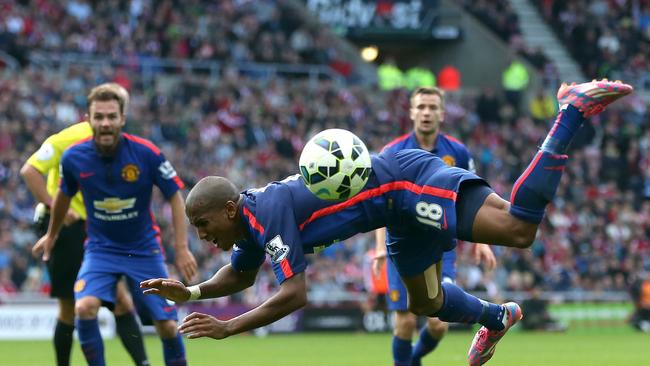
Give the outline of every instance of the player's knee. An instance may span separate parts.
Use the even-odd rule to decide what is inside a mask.
[[[427,324],[430,334],[436,339],[440,339],[445,335],[448,330],[449,326],[448,323],[442,321],[436,318],[429,318],[428,320],[428,324]]]
[[[178,335],[177,325],[176,321],[172,320],[164,320],[160,321],[154,321],[155,327],[161,339],[169,339],[174,338]]]
[[[401,338],[405,339],[409,339],[412,335],[415,329],[417,324],[417,320],[416,316],[412,313],[407,311],[399,311],[395,313],[395,333]]]
[[[84,297],[76,302],[74,307],[76,315],[81,319],[91,319],[96,318],[101,304],[100,300],[96,298],[92,297]]]

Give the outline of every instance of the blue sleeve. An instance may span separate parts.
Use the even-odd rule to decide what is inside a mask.
[[[304,271],[306,267],[306,263],[299,230],[292,207],[289,203],[292,202],[291,197],[284,197],[288,192],[272,192],[273,197],[270,202],[266,202],[266,217],[261,217],[264,229],[264,233],[262,234],[265,252],[269,255],[274,273],[279,283],[283,282],[287,279],[295,275]]]
[[[175,170],[171,164],[162,153],[156,154],[151,153],[151,158],[153,169],[153,176],[154,183],[162,192],[165,198],[168,199],[172,197],[177,191],[184,188],[184,184],[178,176]]]
[[[235,270],[240,272],[245,271],[249,271],[254,270],[260,267],[263,263],[265,258],[265,254],[263,250],[244,249],[238,246],[234,246],[231,256],[231,264]]]
[[[66,196],[71,197],[75,195],[79,189],[79,185],[76,176],[70,155],[70,149],[63,154],[59,167],[60,171],[60,177],[59,188]]]
[[[471,155],[469,151],[466,146],[462,146],[460,152],[460,157],[461,157],[459,166],[458,167],[469,171],[474,173],[475,169]]]

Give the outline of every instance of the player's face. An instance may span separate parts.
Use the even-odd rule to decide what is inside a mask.
[[[90,106],[89,111],[89,120],[93,131],[94,141],[98,148],[105,152],[110,152],[117,146],[122,128],[125,123],[125,117],[120,111],[119,103],[113,99],[109,101],[93,101]]]
[[[210,242],[215,246],[223,250],[227,251],[231,249],[236,241],[240,239],[237,234],[236,217],[236,204],[234,209],[227,204],[224,208],[217,210],[211,210],[201,213],[195,213],[188,209],[188,216],[191,223],[196,229],[200,239]]]
[[[414,123],[414,128],[416,132],[425,135],[437,133],[439,129],[440,124],[444,119],[444,110],[440,96],[433,94],[417,94],[411,99],[410,117]]]

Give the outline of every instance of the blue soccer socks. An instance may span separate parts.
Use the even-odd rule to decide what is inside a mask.
[[[421,358],[431,352],[438,346],[439,340],[432,337],[429,331],[427,326],[425,324],[420,331],[419,338],[417,342],[413,348],[412,355],[412,359],[411,366],[417,366],[421,365]]]
[[[394,366],[411,366],[411,359],[412,347],[411,340],[404,340],[396,336],[393,336],[392,341],[392,352],[393,354]]]
[[[454,284],[445,282],[441,284],[444,298],[442,307],[437,313],[430,316],[437,317],[441,320],[447,322],[454,322],[470,324],[479,323],[485,326],[489,329],[499,330],[504,328],[502,320],[504,311],[502,306],[487,302],[467,293]]]
[[[560,111],[555,121],[553,126],[547,135],[540,149],[555,154],[564,154],[575,135],[585,120],[584,116],[577,108],[572,105],[568,105],[565,109]]]
[[[81,347],[87,362],[89,366],[105,366],[103,343],[100,332],[97,318],[84,320],[77,318],[76,321],[76,326]]]
[[[525,221],[536,223],[540,223],[544,215],[545,207],[554,197],[568,159],[568,155],[559,155],[544,151],[538,151],[533,160],[524,172],[515,183],[512,190],[510,200],[511,204],[510,211],[511,214]]]
[[[187,364],[185,354],[185,350],[182,338],[180,334],[177,334],[175,338],[167,339],[162,339],[163,348],[165,363],[166,366],[184,366]]]

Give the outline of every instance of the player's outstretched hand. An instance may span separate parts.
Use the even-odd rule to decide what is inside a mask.
[[[191,339],[195,338],[208,337],[216,339],[222,339],[229,336],[227,329],[227,322],[206,314],[194,312],[184,318],[178,329],[181,334],[184,334]]]
[[[177,269],[181,274],[186,281],[190,282],[190,283],[194,281],[194,277],[197,275],[198,267],[195,259],[193,255],[188,248],[183,250],[178,250],[175,254],[175,264]]]
[[[51,251],[56,240],[48,235],[43,235],[32,248],[32,254],[35,258],[42,254],[42,261],[49,261]]]
[[[489,245],[485,244],[476,243],[474,247],[474,257],[476,264],[484,263],[486,271],[491,271],[495,269],[497,263],[496,258]]]
[[[184,302],[189,300],[190,296],[190,292],[183,283],[177,280],[165,278],[159,278],[155,279],[151,279],[140,282],[140,288],[143,289],[143,294],[151,294],[160,296],[176,302]]]

